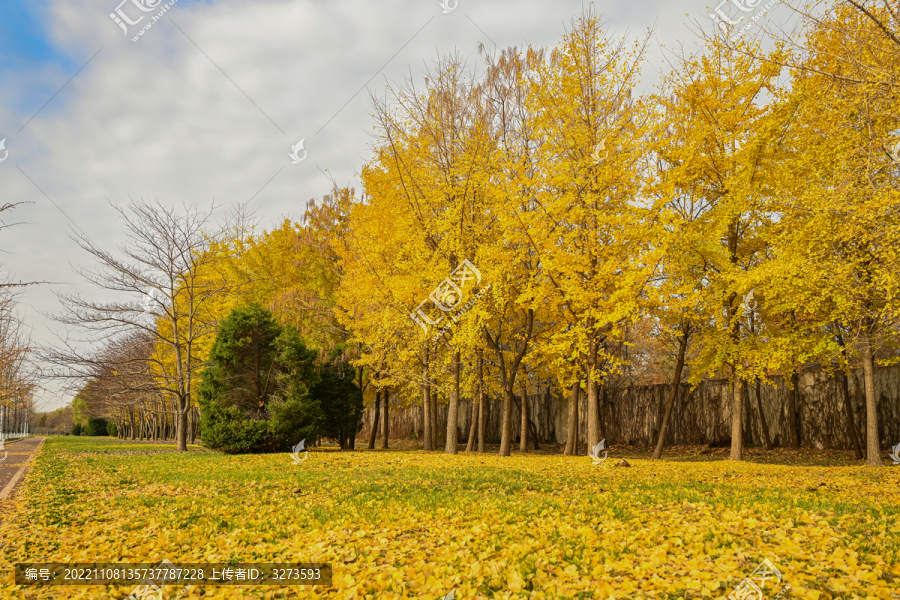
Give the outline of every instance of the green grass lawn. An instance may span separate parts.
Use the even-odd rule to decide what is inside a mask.
[[[501,458],[493,454],[447,454],[409,450],[340,452],[335,450],[312,451],[305,462],[295,465],[288,454],[224,456],[192,446],[188,453],[177,454],[173,446],[118,442],[107,438],[48,438],[19,495],[1,507],[4,568],[23,562],[225,563],[324,562],[334,566],[331,587],[167,587],[168,597],[201,598],[441,598],[453,589],[457,598],[724,598],[766,558],[782,573],[780,584],[772,577],[763,590],[769,600],[789,585],[782,598],[900,598],[900,469],[866,469],[841,452],[749,449],[746,463],[723,461],[724,450],[702,455],[699,448],[671,448],[663,461],[651,462],[647,449],[613,448],[605,464],[593,466],[590,459],[547,452]],[[4,585],[1,597],[126,598],[134,586],[37,587]],[[614,466],[626,457],[631,467]]]

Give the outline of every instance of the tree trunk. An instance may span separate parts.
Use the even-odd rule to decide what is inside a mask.
[[[477,427],[478,411],[479,408],[477,398],[473,397],[471,400],[471,420],[466,448],[466,452],[472,452],[474,449]]]
[[[797,419],[797,407],[799,404],[799,378],[796,372],[791,375],[793,389],[789,395],[789,418],[790,440],[792,449],[800,449],[800,444],[799,433]]]
[[[601,431],[598,410],[598,384],[594,379],[594,369],[597,365],[597,358],[599,342],[595,339],[590,339],[589,355],[586,375],[588,384],[587,413],[587,441],[589,453],[601,440]]]
[[[431,419],[432,424],[432,446],[433,450],[437,450],[439,437],[438,436],[438,411],[439,395],[435,392],[432,396],[430,420]]]
[[[755,388],[757,404],[765,448],[768,450],[772,450],[773,448],[766,419],[761,400],[761,384],[759,378],[756,378]]]
[[[520,431],[520,452],[527,452],[529,440],[529,428],[530,420],[526,381],[526,375],[523,371],[523,377],[521,381],[522,395],[522,399],[520,411],[521,415]]]
[[[732,433],[730,460],[742,461],[742,449],[743,445],[742,432],[743,400],[743,387],[742,382],[736,369],[733,369],[733,403],[732,410],[733,414],[731,435]]]
[[[431,416],[432,404],[431,386],[429,381],[428,354],[426,349],[425,357],[426,363],[423,370],[423,450],[429,451],[434,450],[432,422]]]
[[[871,323],[867,318],[860,334],[860,352],[863,365],[867,420],[866,425],[866,466],[883,466],[883,461],[881,455],[881,449],[875,384],[874,377],[874,352],[869,328]]]
[[[754,444],[753,421],[753,415],[752,404],[750,400],[749,388],[747,382],[743,380],[743,404],[745,412],[744,417],[745,424],[744,433],[744,439],[743,441],[745,446],[751,446]]]
[[[460,360],[460,352],[456,351],[453,356],[451,366],[452,385],[451,390],[448,411],[447,434],[445,446],[445,453],[452,454],[458,454],[458,421],[461,361]]]
[[[475,436],[478,425],[478,416],[481,408],[480,401],[481,379],[482,375],[481,356],[479,353],[477,362],[478,376],[478,388],[479,392],[476,396],[472,398],[472,423],[469,427],[469,438],[466,442],[466,452],[472,452],[475,448]]]
[[[652,459],[660,459],[673,408],[680,386],[688,337],[687,333],[683,333],[680,337],[679,342],[679,347],[675,371],[673,377],[672,389],[668,399],[655,450]]]
[[[503,387],[504,399],[501,426],[501,441],[499,453],[500,456],[511,456],[511,450],[512,418],[513,392],[509,383]]]
[[[483,357],[481,351],[479,351],[478,366],[478,402],[479,406],[478,417],[478,452],[484,453],[485,449],[485,423],[486,419],[485,410],[484,384],[483,371]]]
[[[377,432],[379,423],[381,398],[381,390],[376,390],[376,395],[373,416],[373,422],[367,449],[374,450],[377,437]]]
[[[580,381],[575,381],[572,386],[570,398],[567,433],[567,440],[564,455],[577,455],[578,433],[578,425],[579,421],[578,412],[578,406],[580,391]]]
[[[383,392],[384,394],[384,411],[383,434],[384,434],[383,441],[383,449],[389,449],[389,431],[390,427],[389,418],[389,388],[385,388]]]
[[[423,450],[429,451],[434,450],[431,414],[432,407],[431,390],[430,385],[426,383],[423,389]]]

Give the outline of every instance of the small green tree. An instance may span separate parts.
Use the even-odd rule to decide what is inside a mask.
[[[107,436],[107,420],[99,417],[90,417],[84,431],[84,435],[91,436]]]
[[[269,311],[257,304],[237,308],[223,321],[211,351],[209,365],[202,375],[198,393],[201,407],[201,429],[204,444],[227,453],[238,453],[285,450],[305,438],[311,441],[318,437],[317,431],[322,419],[321,410],[310,394],[310,388],[317,380],[315,368],[315,353],[307,348],[294,327],[281,328]]]
[[[276,363],[277,367],[276,398],[269,406],[270,419],[269,431],[278,449],[286,450],[303,439],[311,441],[318,439],[324,417],[319,399],[311,393],[311,389],[319,380],[315,365],[316,353],[306,347],[297,330],[293,327],[286,327],[274,344],[277,354]]]
[[[79,436],[81,435],[82,427],[80,423],[76,422],[77,423],[74,423],[72,427],[71,434],[75,436]]]
[[[116,423],[112,421],[108,421],[106,429],[108,435],[112,437],[117,437],[118,433]]]
[[[273,367],[276,356],[275,341],[282,332],[282,328],[267,309],[255,303],[248,306],[234,309],[221,324],[209,358],[209,366],[204,373],[210,374],[203,379],[199,393],[202,398],[215,398],[226,405],[238,407],[243,412],[256,418],[264,418],[265,406],[271,395],[276,374]]]
[[[311,389],[312,396],[321,406],[324,419],[320,430],[323,436],[339,440],[341,449],[346,448],[351,436],[355,436],[359,430],[363,412],[363,395],[354,379],[354,370],[347,362],[340,360],[340,350],[336,350],[329,361],[319,365],[319,380]]]

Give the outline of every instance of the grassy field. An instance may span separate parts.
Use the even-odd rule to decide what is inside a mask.
[[[546,453],[501,458],[494,455],[426,453],[412,450],[337,452],[311,452],[307,461],[295,465],[288,454],[225,456],[195,448],[183,455],[168,446],[68,437],[47,439],[21,494],[1,507],[2,568],[20,562],[319,562],[332,563],[335,577],[331,587],[193,587],[180,598],[441,598],[454,589],[456,598],[724,598],[767,557],[782,574],[781,584],[771,578],[764,590],[766,599],[783,598],[900,598],[900,468],[866,469],[839,452],[749,451],[749,460],[740,464],[723,460],[725,450],[700,455],[700,448],[673,448],[663,461],[652,462],[646,449],[613,448],[605,464],[595,467],[588,458]],[[126,598],[135,586],[35,587],[0,586],[2,598]],[[631,467],[614,466],[626,457]],[[170,585],[169,599],[181,590]]]

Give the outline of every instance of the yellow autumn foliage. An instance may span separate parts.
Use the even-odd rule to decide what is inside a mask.
[[[589,458],[555,455],[448,455],[415,451],[315,451],[299,466],[287,454],[224,456],[198,450],[178,455],[172,447],[67,438],[47,440],[23,492],[4,504],[1,528],[4,569],[18,562],[256,562],[329,562],[334,568],[331,587],[193,587],[182,598],[442,598],[453,589],[457,598],[724,598],[767,557],[780,571],[791,598],[896,598],[900,583],[900,469],[874,470],[853,466],[839,452],[748,451],[746,463],[723,461],[724,455],[701,456],[696,449],[673,447],[666,462],[648,462],[645,450],[614,448],[604,464],[595,467]],[[132,591],[123,587],[25,587],[6,584],[0,590],[3,598],[124,598]],[[631,467],[615,466],[625,457]]]

